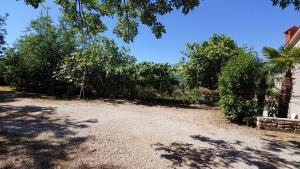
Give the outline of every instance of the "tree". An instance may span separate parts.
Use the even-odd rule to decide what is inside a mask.
[[[300,62],[300,49],[298,48],[292,48],[288,46],[284,48],[283,47],[278,50],[275,49],[271,47],[264,47],[263,50],[263,54],[268,57],[268,59],[267,63],[276,67],[276,70],[273,70],[277,73],[284,74],[282,79],[281,82],[281,87],[279,100],[278,107],[278,117],[283,118],[287,118],[289,109],[289,106],[292,94],[293,86],[293,72],[297,67],[297,66]]]
[[[7,14],[4,16],[0,16],[0,85],[3,85],[5,83],[4,80],[4,73],[3,75],[5,68],[4,59],[2,58],[1,57],[4,51],[5,47],[4,48],[5,42],[4,36],[6,35],[6,29],[4,28],[6,19],[7,18]]]
[[[171,12],[176,9],[181,9],[183,14],[187,14],[200,4],[200,0],[155,0],[151,1],[147,0],[121,0],[117,1],[99,0],[101,1],[93,0],[52,0],[57,4],[61,6],[66,16],[72,20],[75,26],[80,30],[86,28],[90,32],[96,34],[106,30],[106,25],[102,22],[102,18],[107,17],[117,17],[117,22],[113,32],[120,37],[126,42],[131,42],[138,33],[139,22],[150,27],[157,38],[160,38],[166,31],[164,25],[160,22],[158,20],[157,16],[164,15]],[[296,10],[300,10],[300,0],[271,0],[274,6],[279,6],[283,9],[292,4]],[[36,8],[45,0],[24,0],[26,4],[31,5]]]
[[[6,41],[5,43],[5,37],[6,33],[7,33],[5,28],[4,27],[6,23],[6,21],[8,14],[5,14],[5,16],[0,16],[0,55],[3,54],[5,48],[2,46],[5,45]]]
[[[253,125],[255,121],[256,109],[256,105],[254,101],[255,95],[255,90],[257,78],[257,67],[258,65],[257,60],[252,53],[241,52],[236,56],[230,59],[224,67],[220,76],[219,83],[220,101],[220,105],[222,110],[230,121],[242,124],[242,123],[246,123],[248,125]]]
[[[165,94],[170,95],[174,86],[178,84],[178,79],[177,81],[175,73],[176,72],[175,68],[172,65],[168,64],[161,64],[150,62],[143,62],[136,65],[136,73],[137,79],[136,77],[138,92],[139,90],[139,97],[146,98],[153,98],[157,96],[158,95],[163,95]]]
[[[161,38],[162,34],[166,32],[164,25],[159,21],[157,16],[164,15],[171,12],[176,9],[179,10],[180,8],[183,14],[188,14],[192,10],[200,4],[200,0],[156,0],[152,1],[146,0],[120,0],[116,1],[100,0],[101,1],[93,0],[54,0],[55,3],[61,6],[66,17],[72,21],[74,26],[81,30],[86,29],[90,33],[96,34],[104,31],[107,29],[105,24],[101,21],[105,17],[117,17],[117,22],[113,31],[117,36],[123,39],[126,43],[132,42],[134,38],[138,33],[138,27],[140,23],[149,27],[150,27],[156,38]],[[24,0],[27,4],[31,5],[36,8],[45,0]]]
[[[120,48],[116,45],[114,41],[104,38],[99,39],[101,40],[94,41],[85,49],[80,49],[72,55],[65,57],[60,67],[59,71],[55,75],[58,79],[74,85],[81,88],[80,93],[80,97],[84,98],[85,91],[91,92],[95,90],[97,97],[103,97],[111,95],[116,95],[121,93],[125,90],[127,84],[130,83],[130,75],[134,74],[132,66],[135,63],[136,59],[128,54],[128,50],[124,48]],[[119,91],[124,90],[121,92]]]
[[[189,59],[183,67],[183,69],[185,80],[189,87],[193,88],[201,86],[202,87],[206,87],[212,90],[217,89],[218,85],[218,79],[221,69],[227,62],[232,57],[237,55],[240,49],[234,41],[229,37],[224,35],[220,35],[214,34],[209,40],[201,43],[187,43],[187,49],[183,52]]]
[[[283,9],[284,9],[291,5],[295,7],[293,8],[298,11],[299,11],[300,7],[300,0],[272,0],[274,6],[278,6],[282,8]]]
[[[64,30],[60,29],[53,25],[51,18],[48,16],[41,16],[37,19],[32,21],[29,26],[25,35],[20,38],[16,43],[14,48],[10,49],[6,54],[7,66],[9,69],[6,76],[10,81],[13,84],[17,85],[17,88],[32,91],[32,90],[40,92],[48,92],[48,94],[55,94],[55,89],[57,86],[57,82],[53,76],[53,74],[58,68],[59,63],[64,56],[69,54],[75,48],[73,43],[70,39],[65,37]],[[8,77],[8,75],[16,78],[13,79]]]

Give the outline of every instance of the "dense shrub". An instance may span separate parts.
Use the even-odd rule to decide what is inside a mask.
[[[257,66],[257,61],[253,54],[241,52],[239,55],[229,60],[227,64],[223,69],[219,80],[220,104],[222,110],[230,121],[235,122],[240,124],[244,123],[245,124],[250,125],[254,124],[255,120],[254,115],[255,117],[256,111],[256,104],[254,100],[255,94],[255,85],[257,73],[256,74]]]
[[[274,87],[272,88],[268,88],[268,90],[266,90],[266,97],[265,102],[268,114],[267,113],[268,117],[275,117],[273,116],[277,117],[278,113],[278,103],[280,95],[279,90]]]
[[[135,77],[136,77],[135,81],[138,92],[137,96],[140,98],[154,98],[157,96],[165,95],[169,95],[170,96],[174,87],[174,86],[178,84],[178,81],[175,75],[175,71],[173,66],[169,64],[165,64],[161,63],[161,64],[150,62],[141,62],[134,67],[136,67],[135,72]]]
[[[201,88],[185,89],[178,89],[174,90],[172,95],[176,100],[181,101],[184,103],[194,103],[205,104],[213,106],[219,101],[219,94],[217,90],[211,90],[207,88],[199,87]]]
[[[207,88],[202,87],[201,86],[198,90],[200,94],[200,102],[203,103],[211,105],[215,105],[218,102],[220,98],[219,99],[219,94],[218,90],[211,90]]]
[[[177,100],[187,104],[188,103],[197,103],[199,102],[200,94],[199,90],[195,88],[196,89],[183,90],[185,89],[177,89],[173,92],[172,96]]]

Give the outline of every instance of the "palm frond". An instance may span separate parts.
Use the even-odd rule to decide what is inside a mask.
[[[281,57],[281,55],[279,51],[271,47],[264,47],[262,51],[263,55],[265,56],[269,59],[271,59]]]
[[[290,54],[290,58],[293,58],[295,62],[296,62],[300,63],[300,48],[293,48],[290,52],[289,56]]]

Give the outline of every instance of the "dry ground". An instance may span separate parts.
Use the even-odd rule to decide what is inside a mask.
[[[121,101],[117,102],[89,101],[64,101],[15,97],[13,93],[1,91],[0,96],[0,168],[84,168],[123,169],[127,168],[138,169],[147,168],[154,169],[177,168],[300,168],[300,135],[295,134],[266,131],[230,124],[226,121],[220,111],[210,108],[187,108],[140,105]]]

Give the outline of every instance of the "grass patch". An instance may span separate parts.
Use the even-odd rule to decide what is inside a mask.
[[[11,86],[0,86],[0,91],[8,92],[13,91],[17,90],[16,89],[15,87]]]

